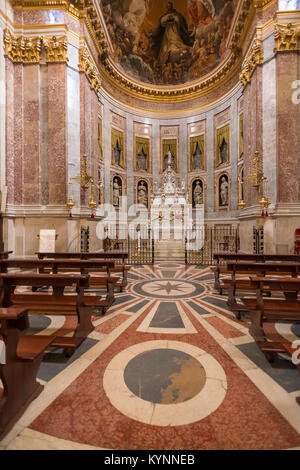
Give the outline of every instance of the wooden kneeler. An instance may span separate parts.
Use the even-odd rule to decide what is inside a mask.
[[[15,307],[8,308],[0,308],[0,334],[5,345],[5,363],[0,363],[0,375],[3,385],[2,396],[0,393],[0,440],[8,432],[23,413],[32,400],[36,398],[42,391],[44,387],[36,379],[38,370],[43,357],[44,352],[54,339],[52,336],[34,335],[22,335],[20,331],[23,326],[23,318],[27,313],[27,309]]]

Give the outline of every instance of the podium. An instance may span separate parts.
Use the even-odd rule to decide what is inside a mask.
[[[56,233],[56,230],[52,229],[41,229],[38,236],[39,240],[39,246],[38,251],[40,252],[44,252],[53,253],[57,250],[55,250],[56,240],[58,236]]]

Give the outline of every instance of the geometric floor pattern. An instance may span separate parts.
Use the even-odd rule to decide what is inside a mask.
[[[226,295],[220,296],[214,290],[210,269],[170,262],[165,262],[149,266],[132,266],[129,275],[129,283],[125,292],[116,294],[116,301],[104,317],[95,315],[93,321],[95,329],[70,358],[65,357],[60,350],[50,351],[45,356],[38,374],[39,381],[45,385],[44,390],[29,407],[12,430],[0,443],[0,449],[60,449],[171,450],[204,450],[285,449],[300,448],[300,407],[295,400],[300,394],[300,377],[294,365],[284,356],[278,356],[272,364],[267,361],[249,334],[249,323],[247,319],[237,320],[226,304]],[[73,328],[75,319],[62,316],[51,317],[34,316],[30,320],[30,333],[48,334]],[[300,330],[296,325],[267,324],[268,337],[278,340],[292,341],[299,338]]]

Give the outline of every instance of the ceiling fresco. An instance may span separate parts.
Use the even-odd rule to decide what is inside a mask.
[[[175,0],[171,2],[164,0],[100,0],[103,15],[114,50],[113,60],[126,74],[139,81],[157,85],[181,85],[195,81],[213,70],[227,56],[226,43],[233,19],[238,0]]]

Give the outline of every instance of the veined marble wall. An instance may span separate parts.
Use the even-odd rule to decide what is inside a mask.
[[[122,194],[127,196],[127,208],[137,201],[137,185],[141,179],[146,182],[150,193],[155,183],[159,183],[162,170],[162,142],[169,139],[176,143],[178,181],[186,183],[188,201],[192,202],[192,184],[198,177],[203,185],[206,224],[232,224],[240,226],[241,249],[252,252],[252,227],[265,222],[266,251],[293,251],[293,230],[300,225],[300,131],[299,126],[300,104],[292,104],[292,84],[300,77],[300,57],[295,48],[287,51],[278,50],[274,22],[282,25],[284,32],[289,23],[297,25],[300,19],[297,12],[282,12],[273,20],[276,4],[258,12],[252,31],[262,48],[262,60],[257,60],[251,73],[243,84],[232,79],[232,89],[223,96],[222,87],[212,103],[193,109],[191,102],[182,104],[174,110],[160,101],[148,103],[149,110],[139,108],[140,101],[133,104],[133,97],[128,97],[128,104],[121,103],[101,86],[102,77],[96,67],[97,53],[85,25],[63,10],[13,10],[8,0],[0,0],[0,177],[2,194],[8,186],[8,196],[5,214],[5,248],[14,250],[15,255],[32,255],[38,248],[37,234],[40,228],[57,228],[58,235],[57,250],[80,250],[80,226],[90,226],[90,250],[102,248],[96,236],[96,224],[104,215],[103,205],[99,204],[95,212],[95,219],[90,219],[91,211],[88,205],[91,195],[90,190],[84,191],[73,178],[80,174],[83,155],[87,154],[87,171],[95,183],[94,191],[98,192],[99,174],[99,144],[102,148],[103,180],[104,184],[103,203],[112,204],[112,184],[115,177],[122,178]],[[34,61],[17,60],[4,53],[4,29],[9,29],[10,34],[26,38],[47,37],[49,41],[65,37],[67,48],[66,56],[49,62],[45,42],[41,42],[40,58]],[[271,202],[268,221],[260,218],[259,194],[248,179],[253,170],[254,151],[259,151],[262,171],[268,179],[268,196]],[[150,161],[148,171],[136,168],[136,138],[149,139]],[[191,168],[191,138],[203,137],[205,166],[197,171]],[[124,164],[121,168],[112,161],[112,140],[114,132],[120,132],[124,149]],[[228,137],[229,159],[218,165],[218,136],[222,133]],[[228,205],[221,206],[218,199],[220,180],[225,175],[229,190]],[[243,168],[245,175],[243,190],[246,207],[240,211],[238,178]],[[70,219],[66,203],[69,198],[76,202]],[[243,155],[240,154],[241,143],[240,128],[241,116],[243,116]],[[102,124],[101,143],[99,139],[99,118]]]

